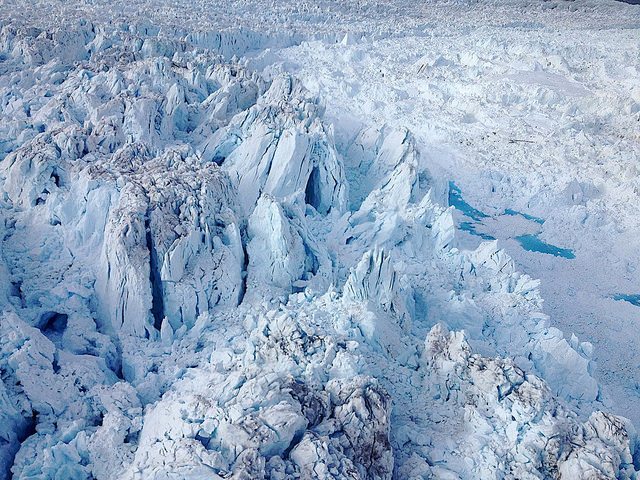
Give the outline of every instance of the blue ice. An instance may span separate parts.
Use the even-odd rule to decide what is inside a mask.
[[[553,255],[557,257],[561,257],[569,259],[574,259],[575,255],[572,250],[559,247],[549,244],[539,239],[538,235],[530,234],[525,234],[515,238],[525,250],[535,252]]]

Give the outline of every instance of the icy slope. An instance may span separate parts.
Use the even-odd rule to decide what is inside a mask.
[[[410,130],[372,122],[352,132],[327,123],[324,105],[289,74],[261,75],[230,56],[280,40],[242,30],[219,37],[165,30],[143,23],[113,25],[83,22],[79,25],[40,30],[7,24],[0,34],[2,232],[0,352],[0,473],[18,478],[633,478],[636,435],[630,421],[600,411],[599,387],[592,375],[591,345],[548,325],[536,281],[517,270],[511,258],[492,241],[470,250],[459,250],[453,208],[442,206],[443,185],[430,170],[429,157]]]

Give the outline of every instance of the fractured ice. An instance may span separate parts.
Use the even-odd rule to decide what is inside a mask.
[[[470,252],[457,249],[452,211],[436,202],[428,168],[409,130],[368,124],[342,152],[335,147],[333,127],[323,121],[323,105],[288,74],[268,79],[217,53],[240,53],[267,40],[249,32],[226,38],[196,34],[176,39],[146,25],[101,26],[88,23],[46,31],[3,26],[0,36],[2,231],[0,354],[0,476],[18,478],[238,478],[632,478],[635,434],[629,421],[597,410],[599,389],[591,373],[591,344],[564,337],[543,315],[537,281],[515,270],[512,260],[491,241]],[[449,198],[464,206],[455,185]],[[472,219],[482,212],[466,209]]]

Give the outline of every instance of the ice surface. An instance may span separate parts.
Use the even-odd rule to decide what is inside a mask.
[[[480,78],[488,60],[472,50],[421,56],[411,34],[428,43],[427,16],[449,21],[433,28],[467,29],[489,11],[455,4],[409,7],[395,0],[385,7],[366,1],[359,6],[339,3],[255,5],[149,4],[146,17],[129,5],[33,4],[27,16],[2,4],[0,40],[0,239],[0,478],[129,479],[271,478],[376,479],[407,478],[636,478],[637,434],[631,420],[609,413],[608,395],[595,374],[597,347],[557,326],[544,310],[541,282],[521,270],[518,254],[503,249],[521,234],[566,246],[559,225],[605,225],[588,212],[607,190],[583,179],[567,181],[559,194],[568,210],[566,219],[545,208],[553,195],[547,190],[507,205],[482,195],[482,190],[517,189],[517,182],[490,171],[462,183],[442,165],[449,154],[438,151],[434,139],[404,109],[414,94],[400,83],[385,84],[397,74],[379,66],[380,52],[390,47],[413,81],[431,77],[430,84],[407,83],[448,111],[452,100],[462,126],[486,121],[486,111],[459,102],[449,76],[455,68]],[[531,55],[546,58],[561,74],[520,65],[491,78],[506,88],[485,98],[507,106],[522,84],[535,89],[529,102],[555,108],[565,97],[576,103],[591,95],[590,87],[569,78],[565,64],[538,45]],[[559,11],[517,1],[493,5],[490,13],[503,22],[506,12],[521,12],[522,23],[502,26],[516,35],[543,29],[528,20],[558,18],[553,25],[567,29],[564,2],[551,2]],[[584,2],[578,21],[586,30],[615,10],[610,3]],[[508,47],[488,36],[477,48],[495,52]],[[638,94],[634,89],[626,113],[637,115]],[[548,123],[534,113],[527,119],[544,132]],[[609,75],[638,75],[608,64]],[[417,50],[396,50],[405,39]],[[509,138],[509,149],[521,145],[521,138]],[[464,243],[466,232],[476,235],[473,245]],[[404,32],[393,25],[405,15]],[[460,17],[461,7],[479,17]]]
[[[433,178],[433,197],[441,205],[447,203],[447,182],[454,181],[467,203],[490,217],[472,225],[476,233],[493,237],[505,248],[520,270],[541,280],[540,288],[549,322],[570,337],[572,333],[594,345],[594,374],[601,386],[600,397],[611,409],[640,423],[639,362],[637,326],[640,314],[630,303],[612,301],[612,293],[636,293],[640,268],[637,125],[638,115],[638,8],[616,2],[515,1],[474,3],[467,9],[459,2],[424,2],[407,7],[405,2],[395,2],[383,12],[390,20],[373,19],[374,2],[359,2],[362,21],[353,21],[346,6],[343,21],[350,17],[352,31],[362,31],[367,40],[350,46],[314,40],[260,55],[253,64],[261,68],[273,61],[295,74],[312,92],[335,101],[327,102],[326,118],[342,128],[336,130],[339,148],[345,150],[370,118],[375,125],[409,129]],[[546,243],[573,250],[577,258],[570,260],[523,249],[514,237],[539,234]],[[461,249],[475,249],[483,239],[457,229],[455,243]],[[542,225],[521,215],[502,215],[508,209],[545,220]],[[470,220],[454,210],[454,226]]]

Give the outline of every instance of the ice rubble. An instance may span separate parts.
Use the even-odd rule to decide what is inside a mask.
[[[109,28],[86,23],[74,30],[1,29],[2,54],[2,236],[0,352],[0,473],[15,478],[426,478],[632,478],[636,434],[627,420],[597,411],[598,386],[590,374],[590,346],[547,326],[536,281],[516,271],[508,256],[491,241],[472,252],[458,250],[451,210],[436,203],[428,170],[409,131],[373,125],[363,130],[343,153],[337,151],[319,100],[310,97],[296,80],[284,74],[269,81],[214,52],[220,42],[204,38],[170,39],[148,26]]]

